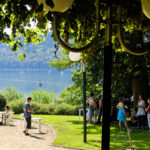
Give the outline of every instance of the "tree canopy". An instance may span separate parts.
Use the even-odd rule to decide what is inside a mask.
[[[51,23],[53,16],[51,12],[45,12],[42,7],[38,5],[37,0],[2,0],[0,3],[0,42],[6,42],[12,45],[12,50],[16,50],[19,44],[21,47],[23,43],[22,44],[19,37],[24,36],[26,38],[25,42],[34,42],[32,43],[40,42],[40,34],[46,34],[51,28]],[[90,39],[93,35],[95,30],[95,16],[96,10],[95,5],[95,1],[91,0],[86,0],[81,1],[79,0],[75,0],[72,6],[69,10],[64,13],[59,13],[58,16],[59,20],[58,25],[61,37],[62,36],[66,42],[67,41],[72,38],[76,45],[82,45],[88,43]],[[118,3],[121,3],[123,8],[122,17],[123,24],[122,25],[124,32],[122,33],[125,38],[126,43],[132,48],[134,47],[135,49],[141,47],[146,43],[149,43],[150,35],[149,27],[150,23],[150,20],[146,18],[142,12],[141,5],[141,0],[129,0],[125,1],[119,0],[121,1],[116,1],[112,11],[113,15],[112,16],[115,23],[117,20],[117,11],[116,7]],[[106,16],[105,10],[107,9],[107,6],[102,4],[100,7],[100,23],[101,21],[100,30],[100,34],[101,40],[104,40],[104,35],[103,37],[105,25],[103,20],[105,20]],[[116,25],[113,28],[113,43],[115,49],[121,50],[116,34]],[[128,37],[136,35],[139,39],[138,44],[133,41],[132,46]],[[11,28],[11,36],[5,31]],[[36,24],[36,28],[32,28],[32,23]],[[104,0],[100,3],[108,3]]]
[[[150,48],[150,20],[144,16],[141,7],[141,0],[125,0],[127,1],[120,0],[117,1],[111,1],[115,3],[114,4],[112,10],[112,19],[114,24],[112,30],[112,40],[114,52],[113,59],[114,63],[113,70],[114,73],[112,75],[114,84],[112,86],[115,92],[115,84],[118,88],[119,85],[123,80],[127,82],[127,87],[125,84],[121,85],[123,93],[124,89],[131,89],[131,81],[134,85],[139,81],[138,78],[145,77],[144,83],[148,81],[149,63],[149,54],[146,56],[137,57],[126,53],[119,43],[117,35],[117,28],[116,23],[118,20],[117,4],[122,3],[122,19],[121,17],[122,25],[122,35],[126,44],[132,49],[136,50],[143,47]],[[30,42],[34,44],[40,43],[41,39],[40,35],[42,34],[46,35],[51,29],[51,23],[54,15],[50,12],[44,12],[42,5],[38,6],[37,0],[2,0],[0,3],[0,42],[6,42],[12,46],[12,50],[18,49],[18,46],[24,46],[20,39],[21,35],[25,37],[25,43]],[[70,43],[71,46],[80,47],[80,46],[88,43],[94,35],[95,28],[96,10],[96,6],[95,1],[91,0],[75,0],[71,8],[67,11],[63,13],[58,13],[58,30],[60,35],[64,40],[65,43]],[[87,62],[89,78],[88,83],[96,85],[100,80],[102,76],[103,52],[103,48],[105,40],[105,24],[107,4],[108,0],[102,0],[100,7],[100,30],[98,39],[88,52],[84,52],[83,55],[86,55],[88,58]],[[59,59],[53,65],[59,66],[60,69],[63,66],[63,68],[68,67],[73,64],[64,57]],[[8,34],[6,31],[10,28],[11,34]],[[36,26],[34,29],[32,26],[33,22]],[[78,77],[76,81],[78,84]],[[143,80],[142,79],[140,82],[141,84]],[[144,89],[148,87],[146,85]],[[139,93],[140,89],[136,94]],[[149,91],[149,87],[147,90]]]

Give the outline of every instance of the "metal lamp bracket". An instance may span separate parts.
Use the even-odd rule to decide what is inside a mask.
[[[133,55],[137,55],[138,56],[147,54],[147,53],[150,51],[146,49],[144,50],[137,50],[140,52],[136,52],[128,48],[125,43],[122,37],[121,30],[121,14],[122,10],[121,12],[122,8],[120,4],[118,7],[118,16],[119,20],[117,21],[119,21],[117,27],[117,33],[119,41],[122,47],[123,48],[129,53]]]
[[[99,4],[99,0],[96,0],[96,26],[95,35],[93,39],[92,39],[90,43],[83,47],[79,48],[73,48],[69,46],[65,43],[63,41],[60,37],[57,29],[57,22],[58,18],[57,17],[57,13],[54,13],[53,16],[53,28],[54,36],[60,45],[66,50],[68,50],[74,52],[81,52],[89,49],[93,45],[97,38],[99,33],[100,25],[100,18],[99,11],[100,13]]]
[[[68,44],[64,43],[62,39],[60,38],[59,33],[57,29],[57,19],[58,21],[57,13],[54,13],[53,16],[53,28],[54,36],[55,38],[62,47],[66,50],[68,50],[74,52],[80,52],[88,50],[93,45],[97,38],[99,33],[100,27],[100,13],[99,15],[100,9],[100,0],[96,0],[96,26],[95,35],[93,39],[92,39],[90,43],[83,47],[79,48],[74,48],[69,46]],[[146,49],[147,50],[139,50],[139,52],[137,52],[128,48],[125,43],[122,37],[121,30],[121,12],[122,8],[121,5],[116,4],[118,5],[118,18],[119,18],[117,23],[114,24],[117,24],[117,35],[122,48],[123,48],[128,52],[133,55],[137,55],[138,56],[147,54],[150,51]],[[109,24],[107,23],[112,24],[106,21],[105,23],[106,25]],[[112,4],[108,4],[106,5],[110,5]],[[111,22],[113,22],[112,20]]]

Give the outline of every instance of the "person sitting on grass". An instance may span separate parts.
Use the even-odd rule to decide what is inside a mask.
[[[116,107],[118,110],[119,108],[117,119],[119,121],[119,125],[120,131],[122,130],[121,126],[121,122],[124,122],[124,125],[127,129],[128,131],[128,127],[126,119],[126,115],[124,107],[123,99],[121,98],[119,98],[119,102]]]
[[[27,125],[25,131],[22,131],[26,134],[24,135],[29,135],[28,131],[31,127],[31,113],[33,113],[35,112],[31,110],[30,107],[30,103],[32,100],[32,98],[30,97],[28,97],[27,100],[24,105],[24,115]]]
[[[6,112],[5,110],[4,117],[4,125],[6,125],[6,120],[9,118],[11,111],[9,107],[10,106],[5,106]]]

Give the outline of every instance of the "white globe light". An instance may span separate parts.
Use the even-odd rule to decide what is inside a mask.
[[[82,58],[79,56],[81,56],[80,52],[69,52],[69,59],[72,61],[78,61]]]
[[[73,4],[74,0],[48,0],[47,1],[49,1],[50,5],[50,6],[46,3],[46,0],[41,0],[37,0],[37,1],[39,5],[43,4],[43,8],[45,11],[58,12],[64,12],[68,10],[71,6]]]
[[[143,12],[144,13],[146,17],[150,19],[150,0],[141,0],[142,4],[142,8]]]

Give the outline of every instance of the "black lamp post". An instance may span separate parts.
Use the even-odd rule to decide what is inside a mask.
[[[86,74],[85,63],[85,59],[80,57],[80,53],[70,52],[69,55],[69,59],[74,62],[79,61],[81,58],[81,69],[79,73],[83,73],[83,134],[84,132],[83,137],[83,142],[87,142],[87,138],[86,134],[87,136],[86,131]]]
[[[109,150],[110,132],[110,120],[111,100],[111,79],[112,59],[112,42],[111,44],[112,38],[111,40],[112,34],[112,27],[113,21],[111,17],[112,13],[112,6],[115,1],[111,0],[106,0],[108,1],[101,1],[107,6],[107,10],[106,11],[107,15],[106,20],[102,21],[106,25],[105,28],[105,38],[104,57],[104,73],[103,92],[103,118],[102,137],[102,150]],[[84,51],[89,49],[98,37],[100,26],[100,14],[99,16],[100,10],[100,0],[95,0],[96,2],[96,25],[95,36],[88,45],[85,46],[80,48],[74,48],[63,42],[63,40],[59,37],[59,33],[57,30],[57,20],[59,20],[57,17],[57,13],[53,13],[53,29],[55,38],[62,47],[67,50],[74,52],[79,52]],[[121,12],[122,8],[121,3],[122,0],[119,0],[117,4],[114,4],[117,6],[118,12],[118,21],[114,23],[117,24],[117,33],[119,41],[121,45],[125,50],[134,55],[143,55],[149,52],[149,50],[148,49],[138,50],[138,52],[129,49],[124,42],[121,32]],[[149,18],[150,18],[150,0],[142,0],[142,8],[145,15]],[[57,12],[54,10],[55,6],[55,2],[58,3],[62,2],[62,6],[66,1],[66,5],[67,4],[69,0],[49,0],[52,3],[48,5],[53,9],[48,9],[51,11]],[[45,4],[45,1],[47,2],[48,0],[38,0],[41,4],[42,2],[40,1],[44,1],[44,5],[46,8]],[[83,76],[85,79],[85,74],[83,71]],[[69,1],[73,3],[73,0]],[[86,98],[85,94],[83,98]],[[69,4],[68,6],[68,7],[72,4]],[[60,12],[64,12],[62,11],[57,11]],[[67,10],[66,8],[63,10]]]

